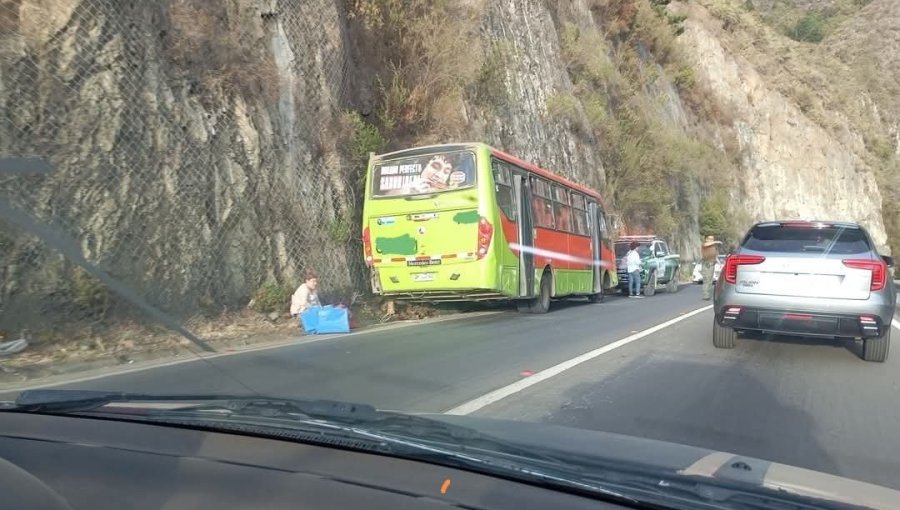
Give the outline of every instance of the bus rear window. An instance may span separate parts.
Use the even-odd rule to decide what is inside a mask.
[[[470,152],[454,152],[456,153],[432,154],[391,160],[380,162],[374,166],[372,180],[372,193],[374,197],[404,196],[435,193],[466,188],[474,185],[476,176],[474,154]]]

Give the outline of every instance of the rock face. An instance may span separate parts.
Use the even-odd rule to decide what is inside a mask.
[[[881,249],[888,248],[881,208],[881,195],[873,173],[852,147],[845,145],[807,117],[793,102],[768,86],[764,78],[748,63],[728,53],[702,20],[688,19],[683,37],[685,45],[691,49],[690,57],[707,82],[720,103],[733,115],[741,156],[740,173],[734,177],[738,185],[732,192],[734,203],[739,204],[750,220],[787,218],[836,219],[855,221],[865,225]]]
[[[316,269],[330,289],[357,287],[361,277],[360,246],[350,241],[357,205],[354,183],[360,169],[348,168],[327,138],[339,113],[349,62],[344,47],[342,14],[331,0],[190,2],[124,2],[100,0],[28,0],[0,2],[0,155],[48,158],[56,166],[52,176],[3,180],[0,191],[20,208],[75,240],[86,258],[166,310],[193,314],[201,305],[213,310],[244,305],[253,291],[269,278],[294,287],[303,268]],[[72,268],[40,243],[4,224],[0,257],[2,323],[17,323],[53,295],[60,307],[79,299],[79,290],[68,284]]]
[[[504,108],[489,112],[482,120],[475,116],[474,128],[478,136],[489,143],[565,176],[599,189],[605,184],[605,174],[600,154],[600,141],[586,128],[587,122],[582,106],[575,101],[570,119],[560,120],[548,118],[548,102],[563,97],[572,97],[573,86],[561,57],[560,38],[551,13],[544,2],[537,0],[502,0],[488,2],[483,28],[488,37],[482,42],[490,49],[500,47],[506,52],[506,64],[501,77],[506,94]],[[572,8],[581,10],[586,19],[590,20],[590,13],[583,2],[572,2]]]
[[[326,289],[366,289],[358,232],[361,169],[350,155],[344,112],[374,102],[359,83],[371,79],[370,64],[354,57],[347,4],[340,0],[171,0],[155,2],[121,2],[117,0],[0,0],[0,156],[41,156],[54,164],[52,176],[0,176],[0,197],[25,214],[51,226],[54,235],[72,239],[84,257],[162,309],[182,315],[243,305],[268,280],[295,287],[304,268],[316,269]],[[790,216],[840,217],[865,222],[880,245],[886,245],[878,186],[855,152],[826,133],[777,92],[748,63],[729,53],[703,24],[687,20],[684,45],[719,100],[733,111],[733,132],[743,156],[731,195],[751,219]],[[607,185],[600,139],[588,126],[585,104],[568,102],[574,88],[561,52],[560,16],[599,34],[591,1],[574,0],[550,7],[542,0],[494,0],[483,3],[480,48],[504,55],[492,88],[505,96],[501,108],[488,109],[467,98],[458,104],[470,135],[598,189]],[[103,291],[33,235],[0,216],[0,328],[11,328],[111,306]],[[673,243],[686,259],[697,255],[699,187],[689,182],[679,190],[680,220]],[[661,78],[645,86],[665,122],[685,132],[702,119],[690,118],[672,84]],[[657,70],[651,53],[641,51],[648,69]],[[565,116],[549,115],[564,106]]]

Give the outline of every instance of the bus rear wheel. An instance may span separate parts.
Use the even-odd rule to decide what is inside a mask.
[[[589,302],[594,303],[599,303],[604,301],[605,297],[608,292],[614,292],[619,289],[610,289],[611,280],[608,273],[604,273],[602,280],[601,288],[599,293],[589,295],[588,298]]]
[[[545,271],[541,277],[540,292],[539,296],[529,301],[528,305],[530,313],[541,314],[549,312],[551,297],[551,278],[550,273]]]

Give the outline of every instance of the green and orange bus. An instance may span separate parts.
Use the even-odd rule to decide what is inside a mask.
[[[430,302],[459,301],[517,300],[521,311],[546,313],[553,298],[584,296],[595,302],[602,299],[603,292],[618,285],[603,199],[598,193],[480,142],[419,147],[369,157],[363,217],[364,258],[370,269],[373,293],[397,299]]]

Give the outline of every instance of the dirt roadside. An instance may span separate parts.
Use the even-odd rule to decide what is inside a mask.
[[[23,351],[7,357],[0,357],[0,390],[13,390],[23,386],[53,381],[63,382],[97,372],[115,372],[147,365],[157,365],[184,359],[193,359],[302,342],[309,339],[303,332],[296,320],[285,314],[267,314],[244,310],[215,317],[187,321],[186,328],[214,349],[215,353],[204,353],[188,339],[163,327],[137,322],[124,322],[113,325],[83,327],[32,335],[26,332],[15,335],[28,340],[28,347]],[[354,309],[351,334],[382,328],[413,324],[456,317],[467,310],[441,309],[426,307],[404,307],[388,315],[363,309]],[[17,339],[6,335],[0,341]]]

